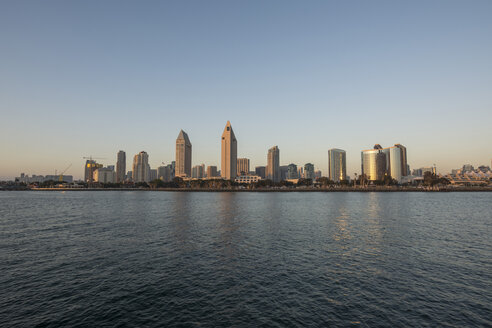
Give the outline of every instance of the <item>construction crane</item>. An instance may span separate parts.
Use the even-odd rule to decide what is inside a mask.
[[[63,176],[66,171],[73,165],[71,163],[66,169],[62,171],[62,172],[59,176],[59,177],[58,181],[61,182],[63,181]]]
[[[90,164],[86,165],[89,167],[90,174],[89,172],[89,181],[87,181],[89,185],[89,187],[91,187],[93,183],[93,173],[95,161],[94,163],[92,162],[96,159],[106,159],[104,158],[91,157],[93,156],[91,155],[88,157],[84,157],[82,158],[90,161]]]

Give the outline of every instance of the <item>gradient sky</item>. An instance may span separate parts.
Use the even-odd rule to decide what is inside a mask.
[[[126,150],[128,170],[133,156],[141,150],[147,150],[152,168],[174,160],[176,138],[181,128],[187,132],[193,145],[193,164],[220,165],[220,137],[227,120],[231,121],[238,143],[238,156],[251,158],[251,167],[266,164],[267,149],[278,144],[281,164],[312,162],[326,174],[328,148],[341,148],[347,151],[348,173],[360,172],[360,151],[378,143],[385,147],[400,143],[407,147],[410,167],[415,168],[436,164],[441,173],[466,163],[490,165],[492,156],[492,1],[228,1],[3,1],[0,5],[0,178],[12,178],[22,172],[30,174],[51,174],[73,164],[67,173],[82,178],[84,156],[102,157],[104,165],[115,164],[117,150]]]

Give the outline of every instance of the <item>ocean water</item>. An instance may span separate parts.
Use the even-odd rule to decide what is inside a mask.
[[[121,191],[77,192],[0,192],[0,327],[352,327],[492,327],[492,193],[230,193]]]

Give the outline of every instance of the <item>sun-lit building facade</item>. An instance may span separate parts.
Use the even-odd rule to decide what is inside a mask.
[[[339,182],[346,179],[346,153],[344,150],[335,148],[328,150],[328,175],[329,179],[335,182]]]
[[[386,155],[381,146],[375,144],[374,149],[366,150],[361,151],[361,170],[363,177],[365,174],[365,178],[370,181],[383,180],[386,172]]]
[[[266,178],[271,180],[275,182],[279,182],[281,177],[280,176],[279,154],[279,150],[278,146],[274,146],[268,150],[267,161],[266,174]]]

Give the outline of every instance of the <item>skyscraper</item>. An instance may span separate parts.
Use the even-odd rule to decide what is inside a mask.
[[[135,155],[134,158],[133,162],[132,173],[133,181],[136,182],[148,182],[150,179],[150,166],[148,163],[148,155],[145,151],[141,151],[141,152]]]
[[[400,144],[396,144],[392,147],[383,148],[377,143],[372,150],[364,150],[361,154],[362,174],[365,174],[369,181],[379,180],[383,180],[385,176],[390,177],[400,183],[402,182],[402,177],[409,174],[408,169],[406,148]]]
[[[255,173],[256,175],[261,177],[263,180],[266,176],[266,167],[264,166],[256,166],[255,169]]]
[[[297,169],[297,165],[292,163],[288,165],[287,179],[297,179],[298,177]]]
[[[169,164],[165,166],[161,166],[157,168],[157,178],[163,180],[164,182],[168,182],[172,180],[172,166],[173,165]]]
[[[274,146],[268,150],[267,161],[266,174],[266,178],[271,180],[275,182],[279,182],[280,180],[279,155],[279,150],[278,146]]]
[[[117,155],[116,172],[116,182],[122,183],[125,179],[126,165],[126,154],[124,151],[120,150]]]
[[[346,151],[339,149],[329,149],[328,152],[328,175],[329,179],[335,182],[339,182],[342,180],[346,180]]]
[[[176,140],[176,152],[175,175],[177,177],[191,177],[192,171],[191,161],[192,159],[192,145],[188,137],[187,133],[181,130]]]
[[[365,175],[367,180],[372,181],[379,180],[383,180],[386,172],[386,155],[381,146],[378,144],[374,146],[374,149],[366,150],[361,151],[361,167],[362,175]]]
[[[217,167],[215,166],[208,166],[207,169],[207,178],[217,177],[218,173],[217,175]]]
[[[90,183],[94,182],[94,178],[95,172],[96,170],[103,167],[103,165],[96,162],[95,160],[89,159],[90,160],[86,160],[86,162],[84,170],[84,181],[88,183]]]
[[[304,177],[305,179],[309,179],[314,180],[315,178],[314,165],[310,163],[306,163],[304,166]]]
[[[195,178],[200,179],[204,178],[205,172],[205,166],[206,165],[203,164],[199,165],[193,166],[192,171],[192,178]]]
[[[407,154],[406,147],[400,144],[395,144],[395,147],[397,147],[401,149],[400,156],[401,168],[402,176],[405,176],[410,175],[409,168],[407,161]]]
[[[288,165],[282,165],[284,166],[279,166],[280,176],[280,181],[285,180],[287,179],[288,171]]]
[[[226,125],[221,138],[221,175],[223,178],[228,180],[236,178],[237,168],[237,141],[235,136],[231,125],[228,120]]]
[[[247,175],[249,174],[250,164],[250,160],[247,158],[238,158],[237,161],[237,176],[242,176]]]

